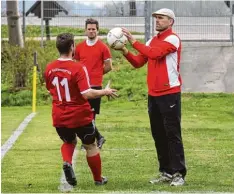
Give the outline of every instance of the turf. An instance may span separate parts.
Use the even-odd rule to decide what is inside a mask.
[[[97,118],[97,126],[107,140],[101,152],[103,168],[103,174],[109,178],[109,183],[103,187],[98,187],[94,186],[91,174],[86,162],[84,151],[79,150],[76,166],[76,174],[78,178],[78,186],[71,192],[90,193],[120,191],[131,192],[138,191],[142,192],[163,191],[179,192],[186,191],[192,192],[199,191],[205,192],[212,191],[234,192],[234,122],[234,96],[222,94],[184,94],[182,102],[182,126],[186,160],[188,171],[186,179],[186,185],[178,188],[170,187],[167,185],[152,185],[147,182],[156,175],[158,167],[154,144],[150,132],[146,101],[124,102],[118,100],[110,102],[106,102],[102,104],[101,113]],[[49,106],[44,107],[38,107],[38,112],[36,116],[28,126],[18,140],[15,145],[6,155],[2,162],[2,192],[7,193],[42,193],[59,192],[58,188],[60,183],[61,169],[62,163],[60,153],[60,146],[61,142],[51,124],[51,111]],[[9,111],[7,108],[2,108],[2,115]],[[2,133],[7,132],[3,128]],[[80,141],[77,148],[80,148]],[[11,118],[14,119],[14,113]]]
[[[4,107],[1,116],[1,144],[2,146],[9,137],[10,137],[13,132],[19,125],[24,119],[25,117],[31,113],[32,108],[30,107]]]

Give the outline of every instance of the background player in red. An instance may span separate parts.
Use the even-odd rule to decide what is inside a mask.
[[[74,52],[74,38],[72,34],[66,33],[57,35],[56,46],[60,54],[60,58],[48,64],[46,68],[44,76],[45,76],[46,86],[52,97],[52,112],[53,126],[55,127],[58,134],[63,141],[61,148],[61,153],[64,161],[63,168],[67,182],[71,185],[75,186],[77,182],[72,166],[72,157],[77,142],[76,135],[80,138],[87,152],[87,161],[92,173],[96,185],[102,185],[107,183],[107,179],[101,176],[101,160],[98,148],[95,143],[95,124],[93,118],[93,113],[87,99],[94,98],[98,98],[104,96],[114,97],[116,90],[108,88],[101,90],[95,90],[90,88],[89,77],[85,66],[80,63],[72,61],[72,57]]]
[[[99,90],[103,88],[102,87],[103,75],[107,73],[112,70],[112,65],[110,49],[102,41],[98,39],[97,34],[98,36],[99,25],[98,21],[91,18],[86,20],[85,24],[85,28],[87,37],[87,39],[78,44],[77,45],[76,47],[74,59],[75,59],[82,62],[86,67],[87,68],[90,79],[91,88]],[[94,112],[94,120],[96,116],[96,114],[100,114],[100,110],[101,98],[98,98],[94,99],[90,99],[89,102]],[[104,137],[100,134],[97,128],[96,129],[96,134],[97,144],[100,149],[105,141]]]

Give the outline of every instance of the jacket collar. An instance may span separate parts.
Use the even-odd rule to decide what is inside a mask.
[[[163,39],[167,37],[168,35],[172,34],[172,28],[171,28],[167,29],[167,30],[157,34],[157,38],[159,39]]]

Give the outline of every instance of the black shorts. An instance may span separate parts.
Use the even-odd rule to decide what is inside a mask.
[[[87,125],[82,127],[76,128],[56,128],[56,130],[58,134],[60,137],[60,139],[64,141],[64,142],[71,143],[76,139],[76,135],[81,139],[82,143],[83,144],[87,144],[87,145],[91,144],[95,142],[95,133],[96,135],[95,128],[95,124],[96,123],[92,122]]]
[[[95,114],[99,114],[100,112],[100,110],[101,98],[96,98],[94,99],[90,99],[88,100],[91,106],[91,107],[93,110]],[[101,86],[98,86],[94,87],[90,87],[93,89],[100,90],[103,88]]]

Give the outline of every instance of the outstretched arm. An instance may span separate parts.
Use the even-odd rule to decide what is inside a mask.
[[[161,41],[158,41],[157,45],[153,46],[149,46],[142,43],[141,43],[134,38],[128,29],[124,28],[122,28],[122,30],[124,34],[128,39],[128,40],[136,50],[144,56],[150,59],[156,59],[161,58],[167,55],[167,54],[175,52],[178,48],[180,44],[180,40],[179,39],[176,35],[172,35],[168,36],[165,40]]]
[[[76,80],[78,87],[80,91],[80,92],[84,98],[89,99],[99,98],[103,96],[107,96],[113,98],[117,97],[118,96],[116,92],[118,91],[115,89],[111,89],[110,87],[104,88],[106,89],[99,90],[91,89],[90,86],[88,73],[86,67],[79,64],[78,63],[77,68],[78,68],[76,74]]]
[[[118,96],[116,92],[118,91],[114,89],[107,88],[107,89],[98,90],[92,89],[90,89],[84,93],[82,93],[83,97],[89,99],[99,98],[103,96],[107,96],[113,98],[117,97]]]
[[[124,46],[125,47],[123,47],[119,49],[114,49],[117,50],[123,51],[122,52],[126,59],[130,62],[133,67],[138,68],[142,67],[148,60],[147,57],[142,54],[135,55],[132,53]],[[131,34],[126,28],[122,28],[122,30],[124,34],[127,38],[130,43],[132,44],[132,41],[136,41],[135,39]]]
[[[160,43],[153,47],[147,46],[137,41],[136,40],[133,44],[133,46],[137,51],[151,59],[156,59],[161,58],[167,55],[176,51],[178,49],[174,45],[170,43],[165,41],[161,41]]]
[[[123,47],[121,50],[126,59],[130,62],[133,67],[138,68],[142,67],[147,62],[147,58],[143,55],[141,54],[135,55],[129,51],[126,47]]]

